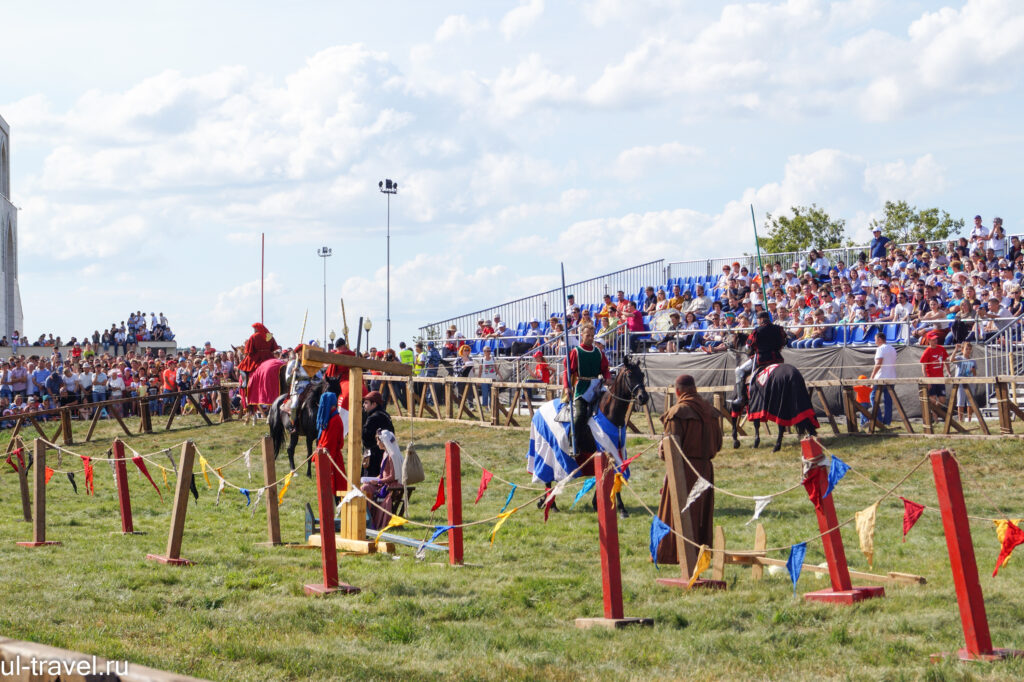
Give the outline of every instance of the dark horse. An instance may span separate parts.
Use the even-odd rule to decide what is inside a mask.
[[[753,447],[757,448],[760,443],[760,421],[770,421],[778,424],[778,434],[773,452],[780,450],[786,427],[795,427],[799,435],[815,435],[819,425],[803,377],[793,365],[782,363],[768,366],[756,371],[749,384],[749,397],[746,408],[749,421],[754,425],[755,437]],[[731,420],[734,449],[739,447],[737,432],[738,414],[734,410]]]
[[[282,403],[289,397],[288,393],[281,394],[272,404],[268,413],[268,423],[274,447],[275,459],[278,455],[286,433],[290,434],[287,450],[290,470],[294,470],[295,466],[294,454],[300,435],[305,435],[308,458],[313,454],[313,445],[318,436],[316,422],[320,399],[326,389],[338,395],[340,390],[340,381],[335,378],[311,382],[302,399],[296,431],[289,431],[291,420],[290,410],[282,408]],[[311,460],[307,459],[307,477],[311,477]]]
[[[610,388],[600,397],[597,408],[611,424],[620,429],[625,428],[627,414],[632,403],[642,406],[648,402],[649,396],[646,390],[643,370],[627,356],[615,375]],[[576,455],[576,462],[578,469],[576,475],[592,476],[594,469],[592,460],[588,461],[597,450],[598,446],[590,428],[585,428],[578,436],[578,451]],[[616,503],[620,514],[624,517],[629,516],[620,494],[616,494]],[[533,418],[535,423],[544,418],[538,409]],[[538,506],[543,506],[545,498],[542,498]],[[550,488],[552,482],[548,481],[545,486]]]

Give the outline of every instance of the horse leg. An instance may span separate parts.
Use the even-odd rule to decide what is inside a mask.
[[[755,436],[753,444],[753,448],[756,449],[760,446],[760,420],[752,420],[751,422],[754,428]]]
[[[619,517],[623,519],[629,518],[630,514],[625,506],[620,493],[616,493],[616,505],[619,513]]]
[[[544,506],[551,489],[551,484],[546,482],[545,487],[545,495],[537,501],[537,508],[542,510]]]
[[[297,433],[291,432],[289,436],[288,446],[286,451],[288,456],[289,466],[289,471],[294,471],[295,469],[294,453],[298,442],[298,437]]]
[[[307,449],[307,469],[306,474],[307,478],[312,478],[311,469],[312,465],[313,443],[313,437],[307,435],[306,439]]]
[[[731,417],[732,432],[731,432],[734,450],[740,448],[740,442],[738,439],[738,417]]]
[[[781,450],[783,438],[785,431],[785,427],[778,424],[778,433],[775,445],[772,451],[777,452]]]

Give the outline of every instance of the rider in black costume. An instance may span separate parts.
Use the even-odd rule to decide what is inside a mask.
[[[748,396],[746,388],[751,374],[767,366],[784,362],[781,351],[787,345],[787,335],[781,326],[773,323],[768,312],[763,311],[758,314],[758,325],[747,340],[747,348],[750,358],[736,369],[735,398],[729,403],[733,413],[738,414],[746,407]]]

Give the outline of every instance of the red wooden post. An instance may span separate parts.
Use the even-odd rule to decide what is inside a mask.
[[[128,480],[123,442],[115,438],[112,449],[115,461],[115,471],[123,534],[134,534],[134,530]]]
[[[932,465],[951,565],[957,599],[967,648],[948,654],[934,654],[931,660],[936,661],[947,656],[955,656],[962,660],[997,660],[1008,657],[1024,655],[1021,651],[992,648],[984,600],[981,590],[971,534],[963,494],[958,465],[955,459],[947,449],[930,451],[929,455]]]
[[[315,454],[316,466],[319,516],[321,520],[320,527],[323,580],[322,584],[306,584],[303,589],[307,595],[324,595],[336,592],[353,593],[360,592],[359,588],[339,582],[338,578],[335,530],[333,522],[335,515],[332,465],[329,457],[324,450],[318,448]]]
[[[611,498],[614,479],[614,468],[610,467],[607,453],[600,453],[594,457],[598,518],[604,616],[603,618],[576,618],[576,626],[585,629],[593,627],[618,628],[628,625],[653,625],[653,619],[639,618],[624,618],[623,609],[620,562],[616,510]]]
[[[806,600],[846,604],[850,604],[874,597],[884,596],[884,588],[880,586],[853,587],[851,581],[842,538],[839,528],[832,496],[824,497],[828,485],[827,476],[827,468],[820,444],[816,439],[808,437],[803,439],[801,443],[803,460],[806,472],[804,481],[812,480],[820,500],[820,508],[816,509],[819,529],[824,535],[822,539],[832,586],[828,589],[804,594]]]
[[[445,495],[448,525],[460,526],[462,522],[461,471],[460,448],[458,444],[449,440],[446,444],[445,475]],[[450,565],[463,565],[463,529],[458,526],[448,531],[448,548]]]

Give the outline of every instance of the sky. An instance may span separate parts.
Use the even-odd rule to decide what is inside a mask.
[[[674,261],[740,255],[753,249],[750,204],[760,220],[812,202],[847,221],[848,237],[864,242],[886,199],[939,207],[959,218],[1002,216],[1010,233],[1024,231],[1018,196],[1024,59],[1024,4],[1013,0],[933,2],[863,0],[720,3],[692,0],[518,0],[514,2],[128,2],[20,2],[0,23],[0,113],[11,126],[12,202],[19,207],[19,268],[26,334],[82,335],[140,310],[166,313],[182,344],[239,344],[260,317],[260,241],[266,235],[264,317],[283,345],[298,343],[307,311],[306,340],[324,335],[324,268],[326,264],[327,329],[340,333],[342,297],[353,336],[359,315],[372,319],[372,345],[384,346],[387,200],[376,184],[388,177],[400,186],[390,205],[392,346],[411,339],[423,325],[556,286],[562,261],[570,282],[659,258]],[[322,245],[333,249],[326,263],[316,255]]]

